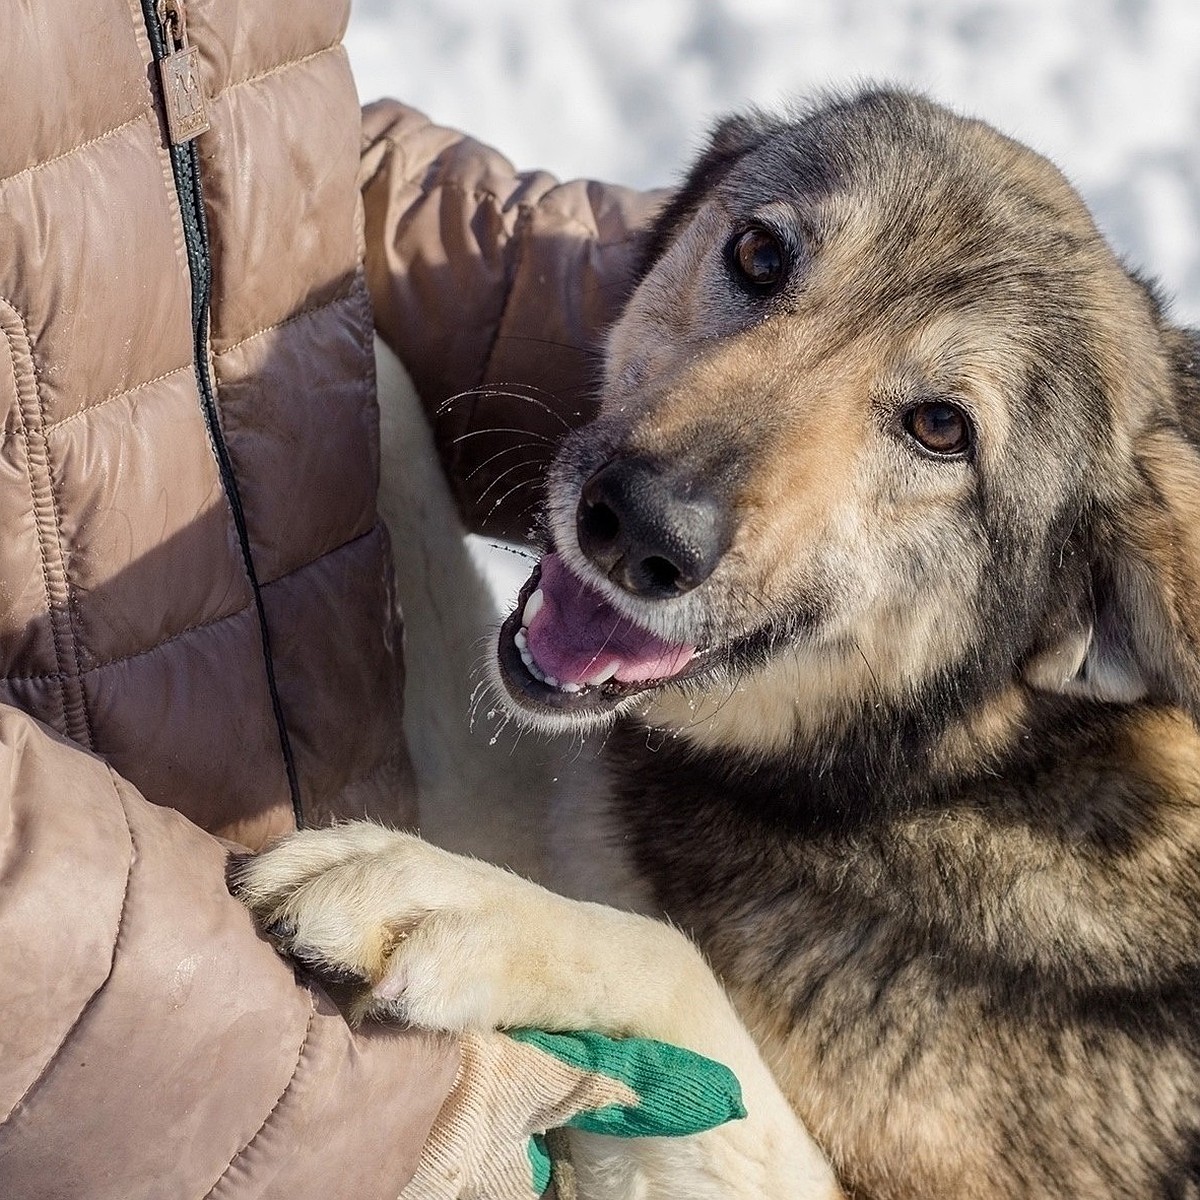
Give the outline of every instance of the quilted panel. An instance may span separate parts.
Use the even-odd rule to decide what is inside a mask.
[[[257,621],[252,607],[234,616],[194,630],[140,654],[84,673],[83,680],[99,753],[153,802],[176,808],[206,829],[252,845],[291,826],[290,800],[266,683]]]
[[[190,285],[183,256],[178,210],[156,124],[149,120],[131,124],[112,136],[44,166],[36,173],[0,182],[0,294],[22,312],[28,324],[41,381],[41,396],[46,422],[55,422],[191,361]]]
[[[188,628],[240,610],[250,602],[251,594],[198,400],[191,364],[154,384],[47,430],[61,507],[59,526],[67,553],[82,667],[143,650]]]
[[[143,67],[143,48],[132,34],[130,0],[89,0],[85,6],[69,3],[10,3],[0,4],[0,40],[5,100],[3,120],[4,135],[0,140],[0,179],[31,169],[94,141],[150,112],[151,98]],[[18,102],[18,98],[36,98],[36,102]]]
[[[212,343],[217,354],[258,331],[325,304],[348,291],[359,259],[355,224],[360,137],[357,101],[343,51],[301,62],[261,80],[233,89],[212,103],[213,130],[205,136],[204,184],[214,266]]]
[[[374,523],[377,485],[378,419],[374,396],[373,360],[364,357],[364,330],[369,330],[367,301],[361,283],[350,297],[245,343],[219,357],[216,363],[226,440],[239,474],[251,541],[261,581],[268,582],[368,531]]]
[[[0,539],[0,673],[53,673],[57,667],[36,519],[33,510],[28,443],[23,408],[36,407],[37,383],[21,316],[0,300],[0,510],[0,526],[5,536]]]

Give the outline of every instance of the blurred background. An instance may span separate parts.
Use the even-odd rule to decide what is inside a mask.
[[[1118,252],[1160,279],[1178,320],[1200,324],[1200,0],[378,0],[357,0],[346,41],[364,101],[390,94],[494,144],[521,167],[542,167],[562,177],[590,176],[638,186],[654,186],[675,181],[715,115],[753,103],[771,108],[820,89],[879,79],[914,86],[1023,140],[1054,159],[1080,189]]]

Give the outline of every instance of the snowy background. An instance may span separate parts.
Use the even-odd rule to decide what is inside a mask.
[[[590,176],[644,187],[674,181],[715,115],[751,103],[772,107],[793,96],[868,79],[911,84],[1024,140],[1056,161],[1080,188],[1117,250],[1161,279],[1179,319],[1200,324],[1200,0],[357,0],[347,39],[363,100],[392,94],[499,147],[521,167],[543,167],[563,177]]]

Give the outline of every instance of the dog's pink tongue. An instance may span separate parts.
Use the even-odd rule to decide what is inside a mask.
[[[667,643],[619,614],[598,591],[568,572],[557,554],[549,554],[542,560],[539,586],[543,602],[527,626],[528,650],[540,670],[560,682],[581,685],[609,678],[631,683],[667,678],[680,672],[695,654],[695,646]]]

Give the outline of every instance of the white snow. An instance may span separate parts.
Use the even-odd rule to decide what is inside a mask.
[[[754,103],[766,106],[862,80],[885,80],[915,86],[959,109],[982,117],[1052,157],[1080,188],[1119,252],[1160,279],[1179,319],[1200,322],[1200,0],[730,0],[358,0],[346,40],[364,100],[392,94],[495,145],[521,166],[648,187],[673,181],[716,114]]]

